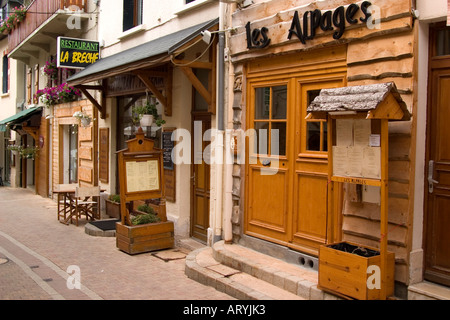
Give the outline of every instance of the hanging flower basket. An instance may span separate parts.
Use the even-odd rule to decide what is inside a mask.
[[[80,111],[78,111],[73,114],[73,117],[78,118],[76,119],[80,120],[82,126],[84,127],[88,127],[90,124],[92,120],[91,116],[88,115]]]
[[[21,158],[30,159],[35,159],[40,149],[36,146],[27,146],[27,147],[15,145],[11,145],[7,147],[8,150],[13,151],[17,151],[19,155]]]

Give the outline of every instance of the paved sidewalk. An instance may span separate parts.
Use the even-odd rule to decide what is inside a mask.
[[[154,253],[147,253],[131,256],[117,249],[114,237],[94,237],[85,233],[84,224],[67,226],[58,222],[56,215],[56,202],[36,195],[31,190],[0,187],[0,300],[49,300],[53,299],[70,300],[234,300],[230,296],[188,278],[185,274],[185,255],[182,249],[167,250],[166,255],[175,259],[160,259]],[[68,273],[68,266],[74,266],[80,270],[81,289],[69,289],[66,283],[75,283],[70,276],[76,274]]]

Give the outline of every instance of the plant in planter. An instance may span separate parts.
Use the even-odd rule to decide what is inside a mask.
[[[148,213],[146,214],[141,214],[134,217],[131,220],[132,225],[140,225],[152,223],[160,222],[161,220],[158,216],[153,213]]]
[[[56,62],[53,58],[52,60],[46,61],[46,63],[44,67],[42,69],[43,74],[47,76],[48,78],[52,79],[56,79],[58,74],[58,69],[56,63]]]
[[[134,108],[134,112],[139,115],[140,119],[140,122],[141,126],[151,126],[154,121],[158,127],[165,123],[165,119],[164,121],[158,114],[158,112],[156,106],[158,102],[154,103],[154,104],[148,101],[144,105],[140,106],[135,106]]]
[[[77,118],[81,123],[83,127],[86,127],[90,125],[90,123],[92,120],[91,116],[80,111],[78,111],[73,114],[73,117]]]
[[[17,151],[20,157],[22,158],[31,159],[35,159],[39,150],[40,150],[39,147],[35,146],[26,146],[28,147],[13,145],[11,145],[7,147],[8,150],[13,151]]]
[[[116,194],[112,194],[106,199],[105,200],[105,206],[106,214],[110,217],[114,218],[119,219],[121,218],[120,203],[120,195]]]

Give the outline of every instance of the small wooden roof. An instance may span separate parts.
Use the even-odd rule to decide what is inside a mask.
[[[368,119],[384,119],[401,120],[405,121],[410,119],[411,115],[407,108],[406,104],[402,99],[394,83],[390,82],[370,85],[354,86],[330,89],[322,89],[320,93],[307,108],[307,113],[323,113],[349,111],[360,113],[365,112]]]

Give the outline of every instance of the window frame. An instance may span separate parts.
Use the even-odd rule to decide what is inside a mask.
[[[143,24],[143,0],[124,0],[123,5],[123,13],[122,15],[123,19],[122,28],[122,32],[125,32],[131,30],[131,29]],[[132,1],[133,10],[132,11],[132,25],[128,26],[125,25],[126,21],[125,18],[126,12],[125,10],[127,1]]]

